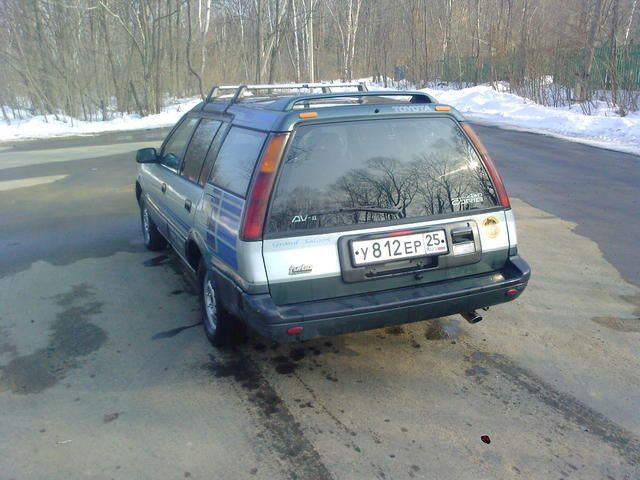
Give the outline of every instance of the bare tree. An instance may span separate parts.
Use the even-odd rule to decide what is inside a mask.
[[[0,0],[0,113],[5,120],[29,112],[62,119],[68,116],[90,120],[110,117],[120,112],[136,111],[143,115],[159,112],[168,98],[205,94],[212,83],[229,83],[373,77],[386,85],[396,66],[406,72],[407,81],[417,84],[446,80],[456,85],[504,81],[515,92],[545,104],[562,105],[574,99],[589,100],[591,91],[613,90],[606,98],[623,113],[638,108],[638,31],[638,0],[384,0],[225,0],[217,3],[212,0]]]
[[[588,32],[585,41],[584,58],[577,77],[575,96],[576,100],[580,102],[585,102],[588,98],[588,82],[592,67],[598,30],[600,27],[602,15],[603,0],[592,0],[591,5],[591,13],[588,25]]]

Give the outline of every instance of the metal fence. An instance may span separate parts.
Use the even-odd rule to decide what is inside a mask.
[[[568,87],[575,85],[576,79],[584,58],[584,50],[553,49],[542,51],[528,51],[524,54],[514,53],[500,57],[482,57],[478,59],[469,56],[449,57],[442,66],[440,78],[444,81],[466,83],[483,83],[504,80],[516,85],[533,79],[540,80],[544,78],[554,83]],[[588,85],[593,89],[611,89],[614,81],[619,89],[640,90],[640,44],[618,46],[615,53],[615,63],[610,47],[595,48],[594,59]]]

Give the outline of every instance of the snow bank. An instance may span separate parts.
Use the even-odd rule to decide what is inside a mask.
[[[625,117],[620,117],[608,108],[605,102],[597,102],[592,109],[592,115],[583,114],[579,105],[557,108],[541,106],[528,99],[507,92],[503,84],[498,91],[485,85],[457,90],[451,89],[422,89],[443,103],[452,105],[471,120],[500,125],[508,128],[532,131],[617,150],[640,154],[640,111]],[[92,134],[109,131],[144,129],[171,126],[188,110],[198,103],[197,97],[173,102],[162,113],[145,117],[122,114],[109,121],[85,122],[75,120],[57,121],[51,116],[47,121],[41,116],[31,117],[21,121],[12,121],[10,125],[0,119],[0,141],[33,138],[46,138],[56,136]],[[371,90],[383,90],[382,86],[369,79],[361,79],[369,84]]]
[[[453,106],[469,119],[502,126],[547,134],[571,140],[630,153],[640,154],[640,111],[621,118],[608,108],[605,102],[596,102],[591,111],[592,115],[585,115],[578,104],[567,107],[546,107],[516,95],[501,91],[497,91],[488,86],[484,85],[456,90],[422,89],[442,103]]]
[[[0,141],[46,138],[62,136],[96,134],[106,132],[144,129],[165,127],[174,125],[182,115],[194,106],[200,101],[199,97],[178,100],[165,107],[161,113],[144,117],[134,114],[117,114],[113,119],[106,121],[87,122],[67,117],[61,120],[56,120],[54,116],[31,116],[23,111],[23,120],[15,119],[8,123],[4,119],[0,119]]]

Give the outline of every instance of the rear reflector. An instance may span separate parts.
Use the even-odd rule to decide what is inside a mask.
[[[296,327],[292,327],[287,330],[287,333],[291,335],[296,335],[302,333],[303,329],[303,327],[301,326],[294,326]]]
[[[260,240],[262,237],[265,219],[270,198],[276,174],[289,134],[274,134],[270,138],[262,156],[247,199],[247,207],[241,228],[240,235],[241,239],[247,241]]]
[[[500,205],[506,208],[510,208],[510,202],[503,182],[496,168],[483,143],[469,124],[463,122],[462,127],[480,155],[490,177],[494,184]]]
[[[509,289],[505,292],[506,296],[512,298],[518,295],[519,293],[519,291],[517,289],[513,288],[511,289]]]

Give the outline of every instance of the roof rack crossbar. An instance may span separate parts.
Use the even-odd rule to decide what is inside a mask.
[[[229,90],[235,90],[242,86],[249,90],[282,90],[291,89],[293,90],[317,88],[325,89],[349,87],[358,87],[358,91],[367,91],[366,86],[363,82],[330,83],[315,82],[317,83],[276,84],[259,84],[237,85],[232,85],[218,86],[218,89]]]
[[[315,100],[316,101],[332,99],[349,98],[357,99],[358,103],[362,103],[366,97],[410,97],[410,103],[435,103],[434,98],[423,92],[409,91],[405,92],[387,91],[361,91],[357,92],[353,92],[331,93],[319,95],[305,95],[291,98],[283,107],[283,111],[288,111],[293,110],[295,106],[301,103],[304,104],[305,108],[309,108],[311,103]]]
[[[247,85],[243,84],[239,85],[214,85],[209,92],[202,105],[202,111],[207,104],[213,101],[221,95],[221,91],[232,91],[234,92],[229,104],[225,107],[225,111],[232,105],[236,103],[246,90],[297,90],[318,88],[322,89],[322,93],[331,93],[331,88],[357,87],[358,92],[366,92],[368,87],[362,82],[346,82],[344,83],[309,83],[287,84],[257,84]]]

